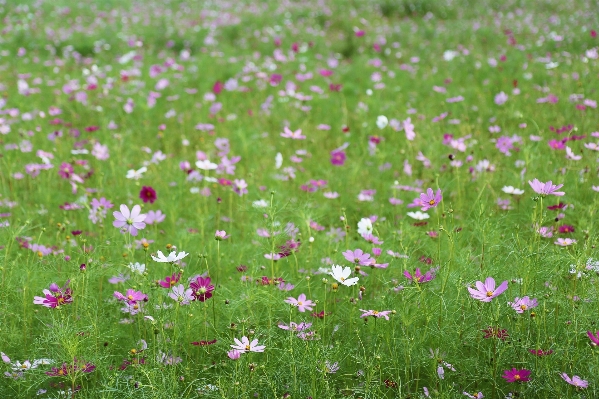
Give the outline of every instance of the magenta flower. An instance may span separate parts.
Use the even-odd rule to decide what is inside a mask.
[[[192,293],[194,297],[197,301],[203,302],[212,297],[212,293],[215,288],[212,284],[211,286],[211,281],[210,277],[206,277],[198,276],[195,280],[190,283],[190,288],[192,289]]]
[[[140,192],[139,196],[143,201],[145,203],[149,202],[152,203],[157,199],[157,195],[155,190],[151,187],[147,186],[143,186]]]
[[[421,211],[426,211],[432,208],[437,206],[442,200],[442,193],[439,188],[436,193],[433,194],[433,189],[428,188],[426,193],[420,194],[420,201]]]
[[[303,293],[299,295],[297,299],[296,299],[292,297],[288,297],[285,301],[285,302],[297,307],[298,307],[299,312],[312,311],[313,307],[315,304],[312,300],[307,300],[306,295]]]
[[[412,281],[416,282],[420,284],[425,283],[431,281],[435,277],[434,273],[434,269],[432,269],[428,271],[423,275],[421,272],[420,268],[416,268],[414,275],[410,274],[407,270],[403,273],[405,277],[411,281]]]
[[[360,249],[353,250],[355,251],[348,250],[342,253],[344,255],[345,259],[349,261],[350,262],[362,265],[365,265],[370,263],[370,254],[366,253],[365,253]]]
[[[591,345],[595,346],[599,346],[599,332],[598,330],[595,334],[591,331],[587,331],[587,334],[589,338],[591,341]]]
[[[125,204],[121,204],[120,208],[120,212],[118,211],[113,212],[113,216],[117,219],[113,222],[113,226],[119,228],[124,228],[124,230],[129,232],[133,236],[137,236],[139,230],[143,229],[147,226],[144,222],[147,214],[141,214],[141,208],[138,204],[134,206],[130,212],[129,209]]]
[[[531,371],[526,369],[519,369],[513,368],[510,370],[504,370],[504,374],[503,374],[502,378],[506,379],[507,382],[526,382],[530,380],[529,377],[531,373]]]
[[[43,292],[45,296],[44,297],[34,296],[34,304],[42,305],[42,306],[50,308],[56,308],[62,305],[72,303],[72,290],[68,286],[70,280],[69,279],[61,289],[58,285],[54,283],[50,284],[49,289],[44,289]]]
[[[559,374],[567,383],[576,387],[577,388],[581,388],[583,389],[588,387],[588,381],[582,379],[578,376],[574,375],[571,379],[566,373]]]
[[[557,192],[556,190],[560,189],[564,184],[557,185],[553,185],[551,180],[546,183],[540,182],[536,177],[533,181],[529,181],[529,184],[534,191],[539,194],[543,196],[551,195],[560,196],[565,195],[565,192]]]
[[[236,337],[234,340],[236,345],[231,345],[231,347],[241,353],[252,352],[264,352],[265,346],[258,345],[258,339],[255,339],[250,342],[246,336],[243,336],[240,342]]]
[[[58,174],[64,179],[68,179],[70,178],[72,173],[74,173],[74,169],[72,165],[68,163],[63,162],[60,167],[58,171]]]
[[[502,282],[499,287],[495,288],[496,284],[494,279],[492,277],[488,277],[483,284],[480,280],[476,282],[476,289],[469,287],[468,288],[472,298],[485,302],[490,302],[494,298],[498,296],[502,293],[507,290],[508,286],[508,280]]]
[[[514,301],[515,302],[508,302],[508,306],[509,305],[518,313],[522,313],[527,310],[538,306],[538,303],[536,299],[531,299],[527,296],[526,296],[522,298],[516,297]]]
[[[133,289],[128,289],[126,292],[126,296],[117,291],[114,292],[114,295],[118,300],[123,301],[130,305],[134,305],[141,301],[148,302],[148,297],[140,291],[136,291]]]
[[[168,276],[163,279],[165,280],[159,280],[158,283],[161,287],[166,288],[170,288],[177,284],[179,282],[181,275],[181,273],[176,273],[178,274],[173,273],[172,276]]]
[[[364,312],[360,317],[362,318],[371,316],[374,317],[378,318],[383,317],[387,320],[389,320],[389,316],[387,316],[393,312],[390,310],[384,311],[368,310],[360,309],[360,311]]]
[[[185,289],[182,283],[178,285],[173,287],[171,292],[169,293],[169,297],[176,301],[181,305],[188,305],[194,300],[193,291],[191,288]]]
[[[344,165],[346,159],[346,155],[344,151],[342,150],[335,150],[330,153],[331,157],[331,164],[336,166],[340,166]]]

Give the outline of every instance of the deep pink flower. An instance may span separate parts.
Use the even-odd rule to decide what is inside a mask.
[[[211,281],[210,277],[206,277],[198,276],[195,280],[190,283],[190,288],[192,289],[194,298],[198,301],[203,302],[212,297],[212,293],[215,288],[212,284],[211,286]]]
[[[493,338],[497,338],[504,341],[509,337],[509,333],[504,329],[499,328],[501,327],[488,327],[488,328],[481,331],[485,333],[485,334],[483,338],[486,339]]]
[[[161,287],[165,288],[169,288],[169,289],[178,283],[180,279],[181,275],[181,273],[177,273],[177,274],[173,273],[172,276],[168,276],[163,279],[165,280],[161,280],[157,282]]]
[[[330,153],[331,157],[331,164],[336,166],[340,166],[344,165],[346,159],[346,155],[344,151],[342,150],[335,150]]]
[[[118,211],[113,212],[113,216],[117,219],[113,222],[113,226],[119,228],[125,227],[125,231],[127,231],[133,236],[137,236],[139,230],[144,229],[147,225],[143,222],[146,218],[146,214],[141,214],[141,207],[138,205],[133,206],[132,210],[130,212],[128,207],[124,203],[120,207],[120,212]]]
[[[156,192],[152,187],[148,186],[143,186],[141,190],[139,195],[140,199],[142,199],[144,203],[151,202],[149,203],[154,203],[155,200],[156,202],[157,197]]]
[[[590,340],[591,340],[591,344],[595,346],[599,346],[599,332],[598,330],[595,334],[591,331],[587,331],[587,334]]]
[[[502,282],[499,287],[495,288],[496,284],[494,279],[492,277],[488,277],[483,284],[480,280],[476,282],[476,289],[469,287],[468,288],[472,298],[485,302],[490,302],[491,300],[507,290],[508,286],[508,280]]]
[[[416,268],[414,275],[413,275],[405,269],[404,273],[403,273],[405,277],[411,281],[412,281],[416,282],[420,284],[428,282],[434,279],[435,275],[434,274],[434,269],[432,269],[428,271],[423,275],[421,272],[420,268]]]
[[[529,377],[531,373],[531,371],[526,369],[519,369],[513,368],[510,370],[504,370],[504,373],[502,377],[508,382],[525,382],[530,381]]]
[[[553,353],[553,350],[549,350],[545,351],[540,349],[536,350],[534,349],[530,349],[529,352],[537,356],[545,356],[549,355]]]
[[[72,173],[74,173],[74,169],[72,165],[68,163],[63,162],[60,167],[58,171],[58,174],[64,179],[69,179]]]
[[[53,282],[49,287],[49,289],[44,289],[43,292],[45,296],[44,297],[34,296],[34,304],[42,305],[42,306],[50,308],[56,308],[63,305],[67,304],[72,303],[72,290],[68,286],[70,280],[69,279],[61,289],[58,285]]]

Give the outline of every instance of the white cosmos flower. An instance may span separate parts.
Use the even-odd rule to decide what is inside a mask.
[[[330,275],[343,285],[348,286],[356,285],[359,279],[358,277],[348,278],[351,274],[351,268],[347,267],[343,268],[342,266],[338,265],[332,265],[332,271]]]
[[[145,264],[141,264],[138,262],[134,263],[130,263],[128,266],[128,267],[131,271],[136,272],[140,274],[144,273],[144,272],[146,268]]]
[[[157,257],[156,257],[152,255],[152,259],[157,262],[164,263],[169,263],[178,261],[184,258],[189,254],[183,251],[178,254],[177,255],[176,251],[171,252],[168,256],[169,257],[165,257],[163,253],[159,250],[158,252],[157,250]]]
[[[373,230],[373,227],[371,219],[367,218],[362,218],[358,224],[358,234],[362,236],[362,235],[367,234],[371,234]]]
[[[508,194],[519,195],[523,194],[524,192],[524,190],[516,188],[512,186],[504,186],[502,189],[503,192]]]
[[[407,215],[412,218],[418,220],[424,220],[429,218],[430,216],[427,214],[420,211],[415,211],[417,212],[408,212]]]
[[[137,170],[132,169],[127,172],[126,178],[131,179],[137,180],[140,179],[147,170],[147,167],[143,166],[145,167],[143,167],[136,171]]]
[[[276,154],[275,161],[275,168],[277,169],[281,168],[283,161],[283,157],[281,153],[280,152]]]
[[[384,129],[388,124],[388,119],[387,117],[383,115],[380,115],[377,117],[376,124],[379,129]]]
[[[217,168],[218,166],[217,164],[213,163],[208,160],[200,160],[196,162],[196,166],[200,169],[205,170],[213,170]]]
[[[258,208],[263,208],[268,207],[269,204],[268,203],[266,200],[260,199],[261,200],[254,201],[252,204],[253,207]]]

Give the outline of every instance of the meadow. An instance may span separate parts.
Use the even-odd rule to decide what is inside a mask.
[[[599,14],[594,0],[305,0],[265,1],[101,0],[0,0],[0,398],[357,398],[599,398],[599,260],[595,222],[599,205],[599,115]]]

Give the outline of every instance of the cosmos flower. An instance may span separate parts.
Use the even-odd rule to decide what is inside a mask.
[[[557,238],[557,240],[553,243],[560,246],[568,246],[573,245],[577,243],[577,240],[569,238]]]
[[[529,184],[534,191],[539,194],[543,196],[552,195],[561,196],[565,195],[565,192],[558,192],[557,190],[561,188],[564,184],[557,185],[553,185],[551,180],[546,183],[540,182],[536,177],[533,181],[529,181]]]
[[[187,305],[191,303],[194,299],[193,291],[191,288],[185,289],[182,283],[178,285],[173,287],[171,292],[169,293],[169,297],[176,301],[181,305]]]
[[[416,268],[414,275],[412,275],[409,271],[405,270],[403,274],[408,280],[419,283],[420,284],[425,283],[431,281],[435,277],[434,273],[435,269],[432,269],[428,271],[423,275],[421,272],[420,268]]]
[[[258,345],[258,339],[255,339],[250,342],[246,336],[243,336],[241,340],[234,338],[235,345],[229,345],[234,349],[241,353],[252,352],[264,352],[265,346]]]
[[[496,288],[496,284],[494,279],[492,277],[488,277],[484,282],[478,281],[475,283],[476,289],[469,287],[468,288],[472,298],[479,300],[483,302],[490,302],[491,300],[507,290],[508,286],[508,280],[502,282],[499,287]]]
[[[437,206],[442,200],[442,193],[439,188],[436,193],[433,194],[433,189],[428,188],[426,193],[422,193],[419,199],[420,201],[421,211],[426,211]]]
[[[598,330],[595,334],[591,331],[587,331],[587,334],[589,338],[591,341],[591,345],[595,346],[599,346],[599,332]]]
[[[296,299],[292,297],[288,297],[284,302],[285,302],[292,305],[297,307],[299,312],[312,311],[315,304],[312,300],[307,300],[306,295],[303,293],[299,295],[297,299]]]
[[[588,387],[588,381],[584,380],[578,376],[577,375],[573,375],[571,379],[566,373],[559,374],[567,383],[576,387],[576,388],[580,388],[583,389]]]
[[[212,293],[215,289],[214,285],[211,285],[211,281],[210,277],[206,277],[198,276],[190,284],[190,288],[192,289],[194,298],[198,301],[203,302],[212,297]]]
[[[502,189],[503,192],[509,194],[516,195],[520,195],[524,193],[524,190],[516,188],[512,186],[504,186]]]
[[[44,297],[34,296],[34,304],[42,305],[42,306],[50,308],[56,308],[73,302],[72,295],[72,290],[68,286],[70,280],[69,279],[61,289],[58,285],[54,283],[50,284],[49,289],[43,289]]]
[[[113,216],[117,219],[113,222],[113,226],[119,228],[123,228],[127,231],[133,236],[137,236],[139,230],[143,229],[147,226],[144,222],[147,214],[141,214],[141,207],[138,205],[133,206],[131,212],[125,204],[121,204],[120,208],[120,212],[118,211],[113,212]]]
[[[370,316],[378,318],[383,317],[387,320],[389,320],[389,316],[387,316],[393,312],[390,310],[385,311],[369,310],[360,309],[360,311],[365,312],[359,317],[361,318],[368,317]]]
[[[538,306],[538,303],[536,299],[531,299],[527,296],[526,296],[522,298],[516,297],[513,302],[508,302],[508,306],[509,305],[518,313],[522,313],[526,310],[531,309]]]
[[[351,274],[351,268],[347,267],[343,268],[342,266],[338,265],[332,265],[332,271],[330,275],[343,285],[348,286],[356,285],[359,279],[358,277],[348,278]]]
[[[519,369],[513,368],[510,370],[504,370],[504,374],[501,376],[508,382],[525,382],[530,381],[529,377],[531,373],[531,371],[526,369]]]
[[[142,199],[144,203],[151,202],[149,203],[153,203],[156,201],[157,197],[156,192],[152,187],[148,186],[143,186],[141,190],[139,195],[140,199]]]
[[[173,263],[178,261],[184,258],[189,254],[183,251],[177,254],[176,251],[172,251],[167,258],[159,249],[157,252],[157,258],[153,255],[151,255],[152,259],[157,262],[164,263]]]
[[[373,227],[372,222],[370,218],[362,218],[358,223],[357,228],[358,226],[358,231],[357,229],[358,234],[362,236],[366,234],[371,234],[373,230]]]
[[[129,179],[139,180],[147,170],[147,167],[143,166],[145,167],[143,167],[136,171],[137,170],[132,169],[127,172],[126,178]]]
[[[418,211],[414,212],[408,212],[407,215],[408,216],[416,220],[424,220],[430,218],[430,214],[429,216],[428,214]],[[420,206],[422,205],[417,205]]]

